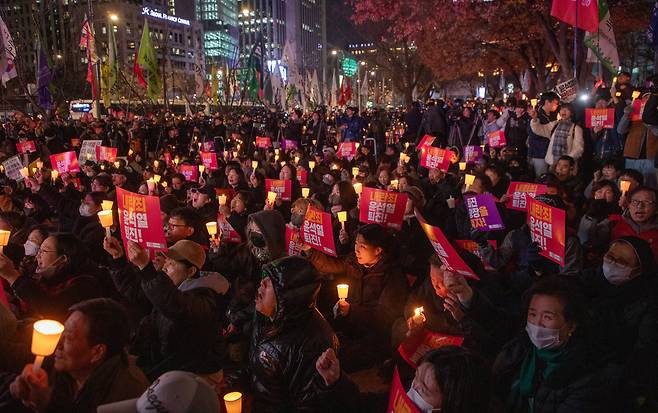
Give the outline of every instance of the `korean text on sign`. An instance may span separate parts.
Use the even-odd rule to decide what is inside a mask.
[[[147,249],[152,259],[156,251],[166,250],[166,244],[161,215],[158,213],[152,213],[159,211],[159,198],[154,196],[149,196],[137,194],[117,188],[117,201],[122,238],[124,242],[124,248],[127,248],[127,242],[132,241]]]
[[[336,252],[331,223],[331,218],[330,214],[309,206],[306,213],[302,227],[300,232],[303,242],[313,248],[336,257]]]
[[[565,247],[565,211],[547,205],[533,199],[530,199],[528,206],[528,225],[532,241],[537,243],[540,249],[540,254],[560,265],[564,265]]]
[[[527,209],[527,202],[528,198],[533,198],[538,195],[546,193],[547,187],[543,184],[538,184],[522,182],[511,182],[508,189],[507,196],[508,200],[506,204],[507,208],[515,210],[526,211]]]
[[[465,196],[466,206],[472,228],[482,231],[488,231],[504,229],[505,227],[496,206],[495,200],[491,194],[483,194],[466,197]]]
[[[364,188],[359,203],[360,221],[366,223],[375,223],[398,230],[401,229],[407,198],[406,194],[370,188]]]

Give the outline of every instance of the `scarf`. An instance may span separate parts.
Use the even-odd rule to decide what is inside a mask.
[[[572,131],[573,126],[574,127],[573,123],[569,120],[568,120],[558,122],[558,123],[552,135],[553,142],[552,153],[556,160],[561,156],[567,153],[567,140]]]
[[[532,413],[533,409],[533,400],[538,384],[551,376],[561,365],[566,358],[568,351],[564,348],[539,350],[533,344],[531,349],[523,360],[520,371],[518,380],[512,385],[512,391],[515,401],[515,411]],[[537,366],[539,360],[541,366]],[[537,375],[541,373],[541,378]]]

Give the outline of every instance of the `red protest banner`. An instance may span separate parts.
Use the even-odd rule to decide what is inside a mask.
[[[324,212],[309,205],[305,216],[303,225],[300,231],[301,238],[303,242],[313,248],[322,252],[333,256],[337,256],[334,242],[331,217],[329,213]]]
[[[423,149],[423,148],[431,146],[436,138],[436,137],[429,135],[424,135],[424,136],[421,140],[416,148],[417,151]]]
[[[30,141],[24,141],[16,143],[16,146],[18,153],[22,154],[27,153],[31,153],[36,152],[36,145],[34,141],[32,140],[28,140]]]
[[[443,171],[443,172],[447,172],[450,166],[451,160],[454,154],[452,151],[447,151],[441,148],[429,146],[421,149],[420,158],[420,165],[426,168],[431,169],[439,169]]]
[[[497,131],[491,132],[487,134],[488,143],[490,147],[495,148],[497,148],[502,147],[506,145],[506,140],[505,135],[503,130],[499,130]]]
[[[589,128],[597,127],[601,128],[614,128],[614,108],[609,108],[599,109],[587,108],[585,115],[586,127]]]
[[[351,160],[356,156],[357,150],[356,142],[341,142],[338,147],[337,154],[336,154],[338,158]]]
[[[268,149],[271,145],[270,138],[268,137],[256,137],[256,147],[259,148],[264,149]]]
[[[198,181],[199,173],[198,166],[196,165],[180,165],[179,168],[179,172],[184,175],[187,181]]]
[[[95,151],[96,149],[96,157],[97,161],[103,161],[112,162],[116,161],[117,153],[117,148],[100,146],[96,146]]]
[[[436,227],[428,224],[416,209],[415,214],[420,224],[432,245],[442,262],[450,271],[478,280],[479,278],[472,269],[470,269],[447,239],[439,227]]]
[[[285,238],[286,252],[286,256],[293,256],[300,255],[303,244],[301,241],[299,228],[298,229],[288,224],[286,226]]]
[[[301,186],[306,187],[308,184],[308,172],[305,168],[301,167],[297,167],[296,172],[296,177],[299,182]]]
[[[58,173],[80,172],[80,169],[75,151],[73,151],[66,152],[50,155],[51,168],[58,171]]]
[[[408,395],[401,382],[397,368],[395,367],[389,395],[389,403],[386,412],[389,413],[422,413],[411,400]]]
[[[511,182],[508,188],[506,207],[513,210],[526,211],[527,209],[527,199],[546,193],[547,189],[547,186],[543,184],[539,184],[523,182]]]
[[[215,152],[201,152],[201,160],[207,171],[219,169],[216,154]]]
[[[641,121],[642,114],[644,110],[644,108],[648,100],[648,98],[638,99],[633,100],[632,105],[631,121]]]
[[[532,241],[539,245],[541,255],[562,266],[564,266],[566,237],[566,216],[565,211],[542,203],[533,199],[528,199],[528,228],[529,226]]]
[[[218,213],[217,221],[221,232],[221,241],[229,243],[241,243],[242,239],[241,235],[234,229],[223,214]]]
[[[359,201],[360,221],[364,223],[375,223],[398,230],[401,229],[403,218],[407,200],[407,195],[395,192],[364,187]]]
[[[142,195],[130,192],[117,187],[117,203],[121,233],[122,238],[124,245],[124,249],[127,250],[127,241],[133,241],[149,251],[149,257],[153,258],[158,251],[165,251],[167,250],[162,219],[160,212],[160,202],[157,196]]]
[[[265,184],[266,192],[276,192],[279,198],[283,201],[292,201],[292,181],[288,180],[266,179]]]
[[[494,270],[486,259],[481,255],[478,245],[475,241],[469,240],[454,240],[455,244],[460,248],[470,252],[477,256],[483,264],[486,270]],[[497,249],[497,240],[486,240],[491,245],[494,250]]]
[[[401,356],[409,365],[415,369],[419,360],[429,351],[438,348],[451,345],[460,346],[464,343],[464,337],[446,335],[432,332],[426,329],[422,329],[421,331],[408,337],[398,347],[398,351]]]

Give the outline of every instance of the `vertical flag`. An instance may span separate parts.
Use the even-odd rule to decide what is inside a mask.
[[[198,98],[202,98],[205,88],[205,82],[206,78],[204,61],[202,53],[195,53],[195,67],[194,65],[195,73],[195,93]],[[197,44],[196,50],[200,50],[200,45]]]
[[[646,35],[650,43],[653,47],[655,51],[658,51],[658,1],[656,1],[654,8],[651,15],[650,22]]]
[[[109,84],[110,72],[109,66],[107,62],[102,62],[100,71],[101,73],[101,96],[103,103],[106,108],[109,108],[111,104],[111,100]]]
[[[86,80],[90,85],[92,95],[92,99],[96,100],[98,97],[98,81],[96,77],[95,69],[94,67],[98,61],[98,56],[96,51],[94,35],[86,14],[85,13],[79,45],[85,48],[87,60],[87,75]]]
[[[49,111],[52,109],[52,97],[49,89],[52,77],[52,75],[43,46],[39,42],[39,48],[37,76],[37,102],[44,110]]]
[[[264,71],[263,59],[265,51],[263,43],[263,38],[261,34],[258,41],[254,45],[248,59],[247,89],[252,101],[262,100],[264,97]]]
[[[557,19],[568,24],[579,28],[588,32],[596,32],[599,26],[599,17],[597,1],[593,0],[553,0],[551,11],[551,15]]]
[[[367,70],[364,76],[363,82],[361,86],[361,90],[359,92],[363,97],[364,95],[364,107],[367,106],[368,96],[368,73]]]
[[[592,33],[587,33],[584,38],[584,44],[588,49],[587,62],[596,62],[597,58],[611,73],[616,74],[618,70],[620,63],[617,47],[609,10],[607,0],[598,0],[598,5],[599,21],[598,30]]]
[[[15,65],[16,55],[16,49],[9,30],[2,18],[0,17],[0,69],[2,85],[6,87],[6,83],[13,78],[17,77],[17,73]]]
[[[136,51],[134,57],[133,69],[133,73],[135,76],[137,80],[138,85],[144,88],[147,88],[147,83],[144,77],[143,71],[139,65],[138,60],[138,51]]]
[[[338,100],[338,105],[341,106],[345,106],[352,98],[351,93],[352,93],[351,89],[350,80],[348,77],[344,77],[342,83],[341,81],[340,96]]]
[[[215,65],[211,65],[211,79],[210,100],[211,104],[216,104],[218,97],[219,84],[219,80],[217,74],[217,69]]]
[[[338,105],[338,83],[336,79],[336,68],[334,68],[334,71],[332,76],[331,77],[331,105],[334,106]]]
[[[147,70],[147,94],[150,100],[157,101],[158,97],[162,90],[162,79],[161,79],[155,50],[152,44],[147,20],[145,19],[138,55],[138,64]]]
[[[116,39],[112,25],[110,25],[108,32],[108,83],[107,85],[110,98],[113,98],[115,94],[116,86],[119,75],[119,65],[117,49]]]

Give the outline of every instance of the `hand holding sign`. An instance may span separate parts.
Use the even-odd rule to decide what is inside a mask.
[[[128,259],[131,263],[140,268],[140,270],[144,269],[150,261],[148,252],[137,243],[133,241],[128,241],[128,252],[127,250]]]

